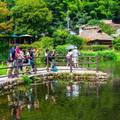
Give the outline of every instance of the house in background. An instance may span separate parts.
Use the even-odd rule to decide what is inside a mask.
[[[107,34],[103,32],[102,31],[98,26],[82,26],[79,31],[79,36],[86,40],[88,45],[107,45],[112,46],[112,40],[114,40],[114,38]]]

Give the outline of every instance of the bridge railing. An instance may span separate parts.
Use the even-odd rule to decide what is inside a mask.
[[[93,70],[98,71],[99,69],[99,56],[88,56],[80,55],[78,58],[78,66],[80,66],[76,68],[74,67],[72,57],[70,59],[70,63],[68,67],[67,68],[71,73],[72,72],[73,72],[74,69],[78,69],[81,68]],[[45,61],[45,57],[43,56],[41,57],[36,57],[35,60],[35,69],[38,71],[42,71],[44,70],[49,71],[51,68],[50,62],[48,58],[47,59],[46,63]],[[2,77],[6,77],[7,75],[7,70],[12,69],[17,69],[15,70],[19,69],[20,66],[16,66],[8,67],[6,63],[7,63],[7,60],[3,62],[1,58],[1,63],[4,65],[0,66],[0,78]],[[64,66],[68,66],[67,65],[66,55],[65,57],[65,55],[56,55],[54,61],[55,65],[58,66],[63,66],[62,69],[64,70],[65,69],[66,69],[66,67],[64,69]],[[23,64],[22,66],[23,68],[31,66],[32,65],[27,64]],[[21,71],[23,72],[19,72],[19,75],[25,74],[29,72],[27,71]],[[42,69],[39,69],[40,68]],[[3,72],[4,71],[6,72]],[[4,74],[1,74],[2,73]]]

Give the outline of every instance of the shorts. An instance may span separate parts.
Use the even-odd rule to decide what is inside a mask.
[[[72,59],[73,63],[76,64],[78,63],[78,59],[79,58],[75,57],[73,58]]]

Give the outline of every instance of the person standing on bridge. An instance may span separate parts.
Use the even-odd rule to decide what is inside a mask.
[[[35,52],[33,48],[31,48],[29,52],[30,56],[30,65],[32,68],[32,72],[36,73],[37,70],[35,66]]]
[[[48,49],[46,49],[45,54],[45,60],[47,71],[48,72],[49,72],[49,68],[51,64],[51,55],[52,51],[51,53]]]
[[[8,78],[12,78],[14,76],[12,75],[13,69],[13,63],[15,59],[15,47],[14,46],[10,49],[7,63],[8,67],[7,75],[8,73]]]
[[[71,60],[72,56],[73,52],[72,54],[72,49],[70,49],[67,54],[66,56],[67,66],[70,66],[71,63],[69,62],[73,62]]]
[[[77,47],[75,47],[72,51],[72,59],[74,67],[77,68],[78,67],[78,63],[79,51],[78,52]]]

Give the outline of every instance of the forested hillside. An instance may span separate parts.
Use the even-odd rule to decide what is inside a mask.
[[[93,19],[97,20],[106,19],[111,19],[115,17],[116,16],[120,15],[120,1],[118,0],[23,0],[1,0],[0,6],[4,7],[6,10],[6,6],[1,2],[3,2],[7,3],[7,7],[10,12],[10,14],[4,14],[8,16],[7,18],[12,19],[13,25],[14,23],[12,31],[14,31],[14,33],[21,33],[19,34],[27,33],[37,35],[39,36],[42,33],[46,34],[50,33],[50,34],[57,28],[68,28],[74,30],[78,29],[81,24],[85,24],[89,22],[89,21]],[[1,11],[1,8],[0,13],[4,18],[3,14],[7,11]],[[4,29],[0,28],[1,34],[3,29],[7,34],[8,32],[9,31],[6,32],[7,27],[6,29]],[[0,23],[4,21],[5,24],[7,19],[2,19],[2,21],[0,19]]]

